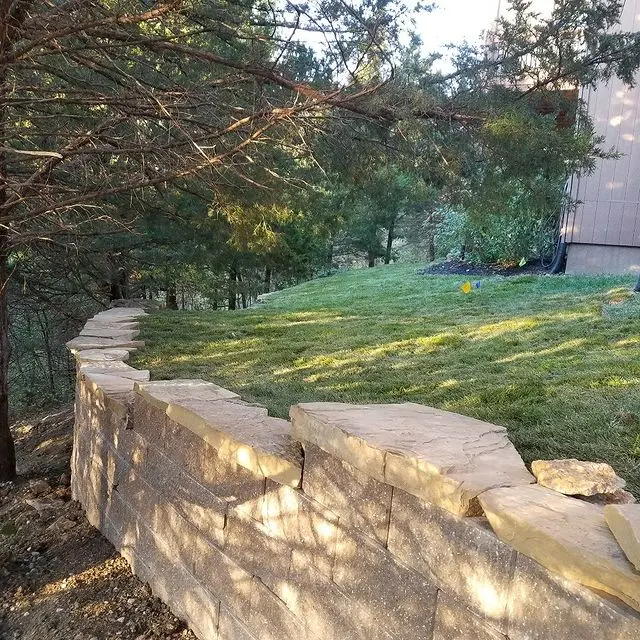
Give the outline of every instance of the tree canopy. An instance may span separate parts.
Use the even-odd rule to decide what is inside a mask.
[[[536,15],[526,0],[511,0],[509,11],[496,23],[485,45],[457,47],[450,72],[444,73],[416,36],[415,17],[428,20],[429,9],[410,10],[399,0],[351,0],[264,2],[260,0],[169,1],[95,0],[15,0],[0,7],[0,437],[0,480],[14,476],[15,464],[9,428],[9,299],[16,335],[28,335],[27,309],[68,307],[68,318],[125,293],[134,283],[147,296],[163,291],[169,306],[178,306],[178,293],[233,309],[261,291],[329,269],[339,250],[364,253],[370,265],[379,257],[390,262],[395,238],[422,236],[433,249],[435,226],[447,211],[462,210],[477,229],[491,219],[524,210],[533,220],[553,218],[567,173],[590,168],[604,151],[572,89],[616,76],[631,84],[640,62],[640,34],[617,30],[621,0],[558,0],[550,17]]]

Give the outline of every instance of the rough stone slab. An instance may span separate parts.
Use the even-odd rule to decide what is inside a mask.
[[[312,498],[340,516],[341,521],[370,536],[382,544],[386,545],[391,507],[392,487],[377,481],[346,462],[328,454],[317,446],[308,443],[304,445],[305,452],[303,482],[303,491]]]
[[[84,379],[86,384],[95,389],[99,389],[106,394],[120,394],[133,392],[135,381],[129,378],[122,377],[115,375],[92,373],[85,371],[81,371],[81,375]]]
[[[252,583],[250,616],[248,623],[249,630],[261,640],[279,640],[304,638],[304,628],[302,622],[286,607],[284,603],[259,580],[254,578]]]
[[[388,551],[367,537],[342,528],[339,532],[336,550],[336,557],[334,569],[334,581],[346,595],[366,608],[373,620],[396,637],[404,639],[419,639],[432,637],[437,588],[435,584],[416,572],[396,562]]]
[[[315,444],[329,453],[344,460],[373,478],[404,490],[460,515],[481,515],[476,496],[491,488],[532,483],[533,479],[519,455],[508,439],[505,428],[463,416],[412,403],[393,405],[352,405],[337,403],[303,403],[292,407],[293,434],[296,439]]]
[[[528,557],[518,554],[510,596],[508,636],[510,640],[637,640],[640,636],[640,615],[617,599],[604,593],[594,591],[549,571]]]
[[[301,447],[291,439],[289,422],[277,418],[269,417],[265,409],[236,402],[224,402],[225,398],[237,398],[237,394],[200,380],[179,380],[158,384],[154,382],[137,384],[136,391],[159,408],[164,407],[167,416],[173,421],[189,429],[218,451],[218,456],[234,459],[243,467],[283,484],[298,486],[301,478]]]
[[[299,490],[267,480],[264,496],[261,501],[260,515],[263,525],[272,537],[285,543],[289,549],[297,549],[299,554],[307,558],[307,562],[327,577],[331,578],[338,530],[338,515],[324,508],[318,503],[306,496]]]
[[[132,340],[137,337],[140,333],[138,329],[126,329],[103,327],[96,327],[98,328],[88,327],[86,326],[81,330],[79,335],[82,337],[101,338],[106,338],[114,340],[126,340],[124,341]]]
[[[173,380],[165,380],[153,381],[136,386],[136,392],[144,398],[151,404],[166,412],[171,405],[180,405],[195,400],[211,402],[241,397],[238,394],[201,379],[175,379]]]
[[[112,320],[90,319],[84,324],[84,329],[116,329],[124,331],[133,330],[137,330],[140,324],[136,321],[124,321]]]
[[[74,338],[66,343],[67,348],[73,353],[89,349],[98,349],[121,348],[136,349],[144,346],[144,341],[123,339],[124,340],[105,338],[94,338],[82,336]]]
[[[480,501],[491,524],[498,537],[507,542],[520,552],[561,575],[584,585],[605,591],[620,598],[636,609],[640,609],[640,573],[636,572],[625,556],[606,524],[602,507],[560,494],[549,489],[535,485],[490,490],[480,496]]]
[[[187,427],[218,450],[219,455],[234,459],[242,466],[282,484],[299,486],[301,475],[301,450],[299,445],[293,441],[290,435],[290,425],[287,421],[277,418],[269,417],[262,408],[243,405],[236,402],[220,402],[214,403],[193,401],[187,406],[170,405],[166,413],[171,419]]]
[[[90,349],[82,350],[76,353],[76,360],[79,364],[101,362],[111,362],[124,361],[128,360],[130,354],[128,349],[117,348],[119,349]]]
[[[640,505],[636,504],[628,504],[624,505],[607,505],[604,510],[605,520],[609,528],[628,559],[633,564],[636,569],[640,571]]]
[[[577,495],[592,496],[598,494],[612,493],[625,487],[626,481],[618,476],[609,464],[603,463],[582,461],[575,459],[563,459],[561,460],[537,460],[532,462],[531,469],[539,485],[567,495]]]
[[[486,620],[475,615],[454,599],[450,597],[443,591],[439,591],[437,601],[433,640],[507,640],[506,636],[493,629],[487,624]]]
[[[148,370],[139,370],[132,367],[119,360],[114,361],[108,361],[98,362],[90,361],[78,364],[80,373],[89,374],[114,375],[119,377],[142,382],[149,380],[150,374]]]
[[[404,564],[437,583],[440,587],[501,632],[506,632],[508,599],[516,553],[509,545],[499,540],[483,518],[459,518],[442,509],[399,490],[394,490],[388,544],[389,551]]]
[[[144,309],[131,307],[129,308],[114,308],[99,312],[93,316],[90,320],[95,321],[99,320],[118,321],[128,321],[147,315]]]

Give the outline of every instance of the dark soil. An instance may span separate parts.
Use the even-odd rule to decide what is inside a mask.
[[[67,407],[14,425],[20,477],[16,482],[0,484],[0,640],[195,640],[195,636],[157,599],[152,596],[149,587],[132,575],[128,565],[101,534],[88,523],[79,504],[71,500],[69,485],[69,463],[72,445],[73,409]]]
[[[521,267],[517,265],[487,264],[475,263],[454,259],[443,262],[434,264],[418,270],[418,273],[424,275],[452,275],[475,276],[516,276],[530,274],[544,274],[549,273],[549,269],[542,266],[538,263],[528,263]]]

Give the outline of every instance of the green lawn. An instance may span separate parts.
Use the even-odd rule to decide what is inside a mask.
[[[208,379],[268,406],[273,415],[287,416],[289,405],[300,401],[391,402],[410,401],[432,405],[507,426],[512,440],[527,462],[537,458],[573,457],[610,462],[628,481],[630,489],[640,497],[640,353],[640,296],[628,297],[633,278],[552,276],[525,276],[509,278],[481,278],[481,288],[466,296],[459,290],[463,277],[417,275],[414,264],[346,272],[320,279],[269,296],[268,301],[249,310],[236,312],[160,312],[143,321],[141,337],[148,345],[135,356],[135,365],[151,369],[152,378],[195,377]]]

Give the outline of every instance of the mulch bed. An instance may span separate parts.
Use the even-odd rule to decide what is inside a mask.
[[[517,276],[531,274],[545,274],[549,273],[549,269],[540,265],[535,263],[527,264],[522,267],[515,265],[489,264],[482,264],[454,259],[431,265],[422,269],[418,269],[418,273],[424,275],[451,275],[474,276]]]

